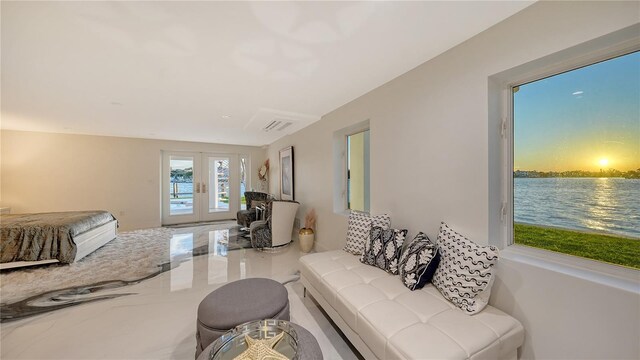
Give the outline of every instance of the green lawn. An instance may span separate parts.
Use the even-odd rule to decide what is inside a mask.
[[[516,244],[525,245],[606,262],[633,268],[640,269],[640,239],[633,239],[590,233],[522,224],[515,223],[514,228],[514,240]]]

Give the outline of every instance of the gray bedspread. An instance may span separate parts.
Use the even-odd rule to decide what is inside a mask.
[[[40,213],[32,214],[8,214],[0,216],[0,263],[19,261],[35,261],[56,259],[63,263],[70,263],[74,261],[77,249],[74,241],[74,237],[116,219],[108,211],[78,211],[73,212]]]

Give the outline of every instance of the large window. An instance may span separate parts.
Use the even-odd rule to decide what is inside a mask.
[[[552,76],[512,87],[513,123],[513,238],[515,243],[640,269],[640,52],[634,52]]]
[[[354,210],[369,212],[370,207],[369,204],[369,129],[361,132],[347,136],[347,209]]]
[[[346,215],[351,210],[370,212],[370,138],[369,121],[365,120],[334,132],[333,137],[333,186],[334,190],[333,199],[335,213]]]

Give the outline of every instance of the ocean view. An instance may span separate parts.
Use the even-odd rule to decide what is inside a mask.
[[[640,191],[640,180],[636,179],[612,178],[514,178],[514,222],[538,225],[558,227],[583,231],[590,231],[640,239]]]

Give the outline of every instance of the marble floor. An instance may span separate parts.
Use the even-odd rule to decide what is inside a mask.
[[[284,283],[289,293],[291,321],[301,325],[311,332],[319,342],[325,359],[357,359],[361,356],[350,346],[311,297],[303,297],[303,287],[297,280],[298,259],[301,255],[296,242],[280,253],[264,253],[249,249],[228,250],[223,246],[210,247],[208,253],[184,259],[170,270],[136,284],[105,291],[102,294],[132,294],[70,307],[23,319],[0,324],[0,358],[5,359],[193,359],[195,351],[195,334],[196,312],[199,302],[212,290],[230,281],[253,277],[267,277]],[[199,226],[172,230],[176,239],[186,238],[199,239],[210,239],[212,235],[212,226]],[[178,247],[180,252],[185,253],[187,242]]]

